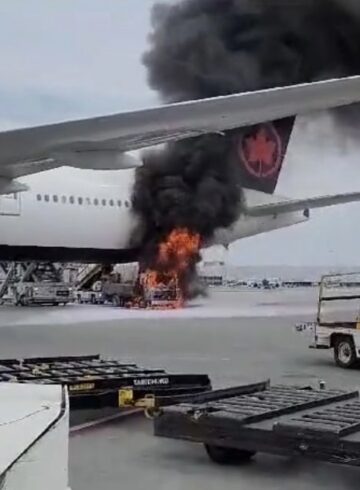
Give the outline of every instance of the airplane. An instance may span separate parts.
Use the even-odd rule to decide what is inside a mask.
[[[140,251],[131,245],[131,235],[138,218],[131,208],[131,194],[136,168],[143,163],[128,152],[156,145],[210,133],[222,134],[226,131],[245,127],[236,143],[236,155],[244,178],[243,200],[244,205],[237,221],[229,228],[216,230],[212,239],[205,246],[217,244],[227,245],[237,240],[309,220],[310,209],[352,202],[360,200],[360,192],[318,196],[304,199],[291,199],[274,195],[277,185],[296,115],[350,105],[360,101],[360,76],[317,82],[166,105],[154,108],[106,116],[1,132],[0,141],[0,261],[32,261],[117,263],[136,261]]]

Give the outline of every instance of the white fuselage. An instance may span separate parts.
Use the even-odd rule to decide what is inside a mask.
[[[114,261],[118,262],[136,259],[129,251],[133,250],[131,243],[132,232],[139,220],[131,208],[131,195],[135,174],[135,170],[105,171],[82,170],[66,167],[56,169],[32,175],[20,180],[30,188],[25,192],[0,197],[0,260],[43,260],[66,261]],[[212,244],[228,244],[238,239],[290,225],[304,220],[303,213],[283,213],[278,216],[267,216],[254,218],[239,216],[239,220],[230,228],[216,231]],[[263,202],[271,196],[245,189],[247,199]]]

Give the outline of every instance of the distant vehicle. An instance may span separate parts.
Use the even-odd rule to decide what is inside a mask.
[[[251,280],[247,281],[247,286],[251,288],[258,288],[259,286],[259,282],[256,280]]]
[[[276,278],[272,278],[268,280],[270,288],[275,289],[276,289],[280,288],[281,284],[282,284],[280,279]]]
[[[84,291],[78,290],[76,293],[76,301],[81,304],[103,304],[104,300],[103,295],[101,291]]]
[[[47,304],[50,305],[58,305],[62,304],[65,305],[74,301],[73,289],[68,285],[64,283],[44,283],[24,282],[20,282],[10,286],[10,296],[13,298],[16,305],[27,306],[36,304],[43,305]]]

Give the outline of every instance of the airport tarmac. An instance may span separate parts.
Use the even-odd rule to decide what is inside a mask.
[[[299,314],[314,314],[316,310],[316,303],[318,292],[316,288],[301,289],[260,290],[254,289],[230,290],[209,290],[208,297],[197,299],[189,303],[185,308],[177,310],[157,311],[138,309],[115,308],[109,305],[97,307],[92,305],[82,305],[78,304],[54,307],[43,307],[37,306],[29,307],[31,313],[27,314],[19,307],[9,306],[2,306],[0,328],[9,324],[14,325],[35,324],[39,325],[53,323],[59,324],[68,323],[86,323],[100,321],[141,319],[155,320],[159,318],[174,319],[201,318],[227,318],[238,317],[279,316]]]
[[[292,329],[296,322],[315,319],[316,309],[316,290],[287,290],[283,291],[233,292],[213,292],[210,297],[182,311],[160,312],[134,312],[105,307],[77,306],[66,308],[18,308],[4,307],[0,309],[0,357],[13,357],[47,355],[100,353],[105,356],[116,356],[148,366],[161,367],[175,371],[209,373],[216,387],[237,384],[271,377],[272,381],[291,384],[316,383],[322,378],[328,386],[358,387],[359,371],[346,371],[335,367],[330,351],[314,351],[308,349],[306,340]],[[73,490],[117,489],[125,486],[130,489],[166,489],[213,490],[225,485],[230,490],[241,487],[252,490],[285,488],[292,490],[323,488],[336,490],[354,488],[360,475],[360,470],[302,460],[258,455],[252,464],[244,467],[219,467],[209,462],[201,446],[153,437],[151,433],[151,422],[142,417],[135,416],[129,419],[71,436],[70,443],[70,482]],[[218,313],[211,317],[213,311]]]

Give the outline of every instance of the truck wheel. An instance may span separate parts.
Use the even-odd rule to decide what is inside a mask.
[[[145,417],[151,420],[152,420],[160,416],[162,412],[161,413],[161,409],[157,408],[146,408],[144,411]]]
[[[255,452],[251,451],[243,450],[235,448],[230,448],[224,447],[205,444],[205,449],[207,454],[211,461],[221,465],[240,464],[245,463],[250,461],[255,454]]]
[[[350,336],[339,336],[335,339],[334,346],[334,355],[335,363],[339,366],[343,368],[350,368],[354,366],[357,360],[356,356],[356,352],[353,340]]]
[[[19,300],[18,300],[17,304],[21,306],[26,306],[26,301],[24,296],[20,296]]]
[[[119,307],[120,305],[120,299],[118,295],[114,295],[112,298],[112,305],[116,307]]]

